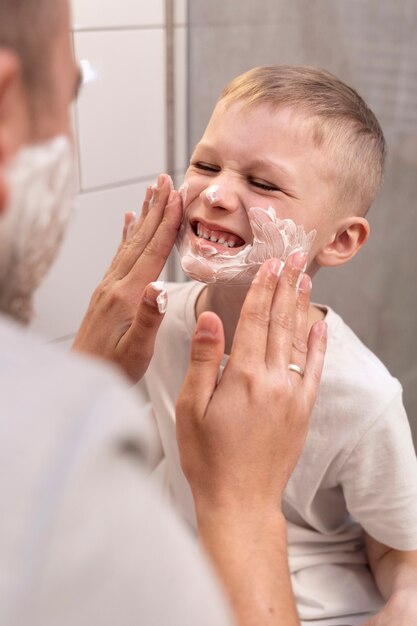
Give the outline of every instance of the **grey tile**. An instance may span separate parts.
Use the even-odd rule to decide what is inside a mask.
[[[394,3],[389,0],[291,0],[227,0],[191,0],[190,5],[190,124],[189,143],[191,147],[200,138],[221,89],[232,77],[254,66],[278,63],[296,63],[318,65],[327,68],[360,92],[379,118],[387,138],[390,152],[384,188],[369,216],[373,231],[370,240],[358,256],[344,268],[321,271],[314,282],[314,297],[334,307],[403,384],[405,402],[417,443],[417,256],[416,252],[417,232],[416,206],[417,190],[417,66],[417,3],[400,0]]]

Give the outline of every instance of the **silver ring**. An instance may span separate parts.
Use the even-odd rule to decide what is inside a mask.
[[[297,365],[292,363],[291,362],[288,366],[288,369],[291,371],[295,372],[301,376],[302,379],[304,376],[304,369]]]

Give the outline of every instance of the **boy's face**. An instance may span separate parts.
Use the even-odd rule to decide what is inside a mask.
[[[302,225],[306,232],[316,229],[317,235],[310,252],[309,259],[310,263],[331,232],[331,185],[323,157],[313,143],[311,122],[301,113],[287,108],[275,110],[265,104],[248,107],[243,101],[226,105],[221,101],[216,107],[204,134],[194,151],[185,177],[188,187],[185,209],[185,227],[190,237],[211,239],[211,245],[219,251],[235,255],[254,239],[247,212],[252,206],[267,209],[272,206],[279,219],[290,219],[297,225]]]

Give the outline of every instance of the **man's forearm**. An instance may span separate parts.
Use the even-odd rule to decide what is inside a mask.
[[[232,514],[228,511],[220,513],[198,512],[198,522],[200,541],[208,552],[229,597],[238,626],[300,626],[290,580],[287,552],[287,531],[285,519],[278,509],[269,515],[254,515],[254,519],[250,520],[250,515]]]

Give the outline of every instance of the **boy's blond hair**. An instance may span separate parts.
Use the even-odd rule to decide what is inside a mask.
[[[251,105],[265,103],[271,105],[274,109],[289,107],[300,111],[313,120],[313,139],[315,146],[328,151],[328,161],[333,169],[333,177],[336,189],[336,209],[343,209],[355,214],[364,215],[372,204],[382,181],[386,151],[386,145],[382,130],[374,114],[355,90],[345,84],[327,71],[307,66],[275,65],[255,68],[233,79],[224,89],[218,100],[227,104],[242,100]]]

